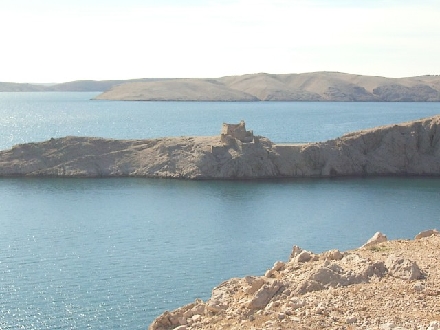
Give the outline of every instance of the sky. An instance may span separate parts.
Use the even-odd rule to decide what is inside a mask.
[[[225,0],[221,1],[195,0],[0,0],[0,81],[46,83],[91,79],[98,80],[143,78],[216,77],[264,72],[271,73],[299,73],[319,71],[336,71],[356,74],[401,77],[440,73],[440,0],[366,0]]]

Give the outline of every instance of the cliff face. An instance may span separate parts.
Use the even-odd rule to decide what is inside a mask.
[[[440,306],[438,302],[440,294],[440,270],[438,266],[440,242],[439,232],[434,229],[421,233],[412,241],[405,240],[388,241],[385,235],[378,233],[362,247],[356,250],[343,252],[333,250],[318,254],[294,246],[288,262],[279,261],[262,276],[251,276],[227,280],[212,290],[212,296],[206,302],[199,300],[171,312],[167,311],[160,316],[150,325],[149,330],[232,329],[380,329],[384,330],[399,329],[424,329],[431,330],[440,329]]]
[[[356,132],[345,135],[337,139],[321,143],[290,147],[276,146],[275,150],[277,150],[280,156],[276,161],[277,167],[281,175],[294,176],[333,176],[356,175],[440,175],[440,116],[430,118],[397,125],[385,126]]]
[[[318,177],[374,175],[440,175],[440,115],[431,118],[395,125],[385,126],[345,135],[337,139],[324,142],[295,145],[276,145],[266,138],[251,135],[242,141],[234,136],[194,137],[181,137],[144,140],[113,140],[83,137],[66,137],[43,142],[18,145],[9,150],[0,152],[0,176],[82,176],[89,177],[112,176],[166,177],[192,179],[216,179],[294,177]]]

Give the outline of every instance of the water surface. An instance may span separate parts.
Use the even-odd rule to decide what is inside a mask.
[[[420,178],[407,179],[397,178],[365,179],[199,182],[126,178],[122,179],[0,179],[1,206],[0,211],[0,249],[1,253],[0,274],[0,328],[5,329],[87,329],[143,329],[161,312],[190,302],[197,298],[207,299],[213,286],[230,277],[261,274],[277,260],[287,260],[293,244],[317,252],[337,248],[344,250],[358,247],[377,231],[382,231],[392,238],[410,238],[423,229],[440,227],[440,179]]]
[[[277,260],[287,260],[294,244],[315,252],[336,248],[346,250],[360,246],[378,230],[392,238],[411,238],[421,230],[440,227],[440,178],[309,179],[244,181],[184,181],[160,179],[123,178],[101,179],[0,178],[0,329],[143,329],[164,310],[176,308],[197,298],[208,299],[212,288],[228,278],[252,274],[260,275]],[[0,150],[18,143],[37,141],[65,135],[86,135],[116,138],[145,138],[165,136],[218,134],[222,123],[246,120],[248,129],[279,142],[326,140],[354,130],[430,116],[439,112],[437,103],[310,103],[124,102],[90,101],[95,93],[0,93]]]
[[[310,142],[325,141],[355,130],[408,121],[440,114],[440,103],[396,103],[362,102],[358,103],[342,102],[160,102],[94,101],[90,100],[98,93],[58,92],[32,92],[28,93],[0,93],[0,150],[9,148],[15,144],[48,140],[53,137],[61,137],[69,135],[92,136],[121,139],[139,139],[169,136],[192,136],[197,135],[210,136],[219,134],[222,122],[233,123],[245,120],[248,129],[253,130],[255,134],[265,136],[275,142]]]

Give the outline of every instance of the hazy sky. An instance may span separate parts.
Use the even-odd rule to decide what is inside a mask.
[[[440,0],[375,0],[363,1],[351,0],[225,0],[221,1],[179,0],[0,0],[0,81],[29,82],[59,82],[83,79],[123,79],[149,77],[216,77],[260,72],[277,73],[297,73],[317,71],[332,71],[392,77],[399,77],[440,73]]]

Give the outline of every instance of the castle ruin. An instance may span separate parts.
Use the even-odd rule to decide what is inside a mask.
[[[222,129],[221,132],[221,142],[225,144],[230,144],[232,139],[238,140],[244,143],[250,143],[254,142],[254,138],[253,131],[246,131],[245,124],[246,123],[242,120],[239,124],[231,124],[223,123]]]

